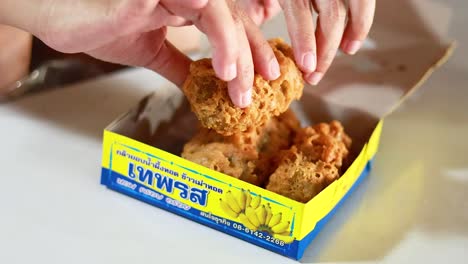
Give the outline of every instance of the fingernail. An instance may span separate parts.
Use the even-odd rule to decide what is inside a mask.
[[[237,68],[235,63],[234,63],[227,66],[224,73],[224,77],[225,81],[230,81],[234,79],[237,75]]]
[[[244,108],[250,105],[252,101],[252,89],[250,89],[244,92],[241,92],[236,89],[234,89],[228,88],[228,92],[233,104],[238,107],[243,108]]]
[[[252,102],[252,89],[250,89],[245,92],[241,94],[242,103],[243,104],[239,106],[242,108],[248,107]]]
[[[311,72],[315,71],[316,67],[316,58],[313,52],[308,52],[302,55],[302,65],[307,71]]]
[[[271,77],[275,80],[280,77],[280,67],[277,60],[275,58],[270,61],[270,71]]]
[[[316,85],[320,82],[323,77],[323,73],[317,72],[313,72],[306,76],[306,81],[312,85]]]
[[[355,40],[351,41],[347,41],[344,46],[345,50],[345,52],[351,55],[353,55],[357,53],[357,52],[361,47],[362,42],[360,41]]]

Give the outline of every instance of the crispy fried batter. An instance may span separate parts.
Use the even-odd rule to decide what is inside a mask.
[[[277,156],[278,151],[289,149],[291,145],[296,132],[299,128],[299,122],[292,111],[288,111],[277,117],[272,118],[263,126],[256,128],[249,128],[247,132],[239,133],[225,137],[211,130],[201,127],[199,132],[185,145],[181,156],[186,159],[194,162],[209,168],[257,185],[262,185],[279,163]]]
[[[293,147],[283,155],[278,167],[270,177],[267,189],[298,201],[303,202],[307,202],[335,180],[339,178],[343,160],[347,158],[351,144],[351,140],[344,130],[341,124],[337,121],[333,121],[329,124],[323,123],[301,129],[297,134]]]
[[[281,159],[281,152],[290,148],[293,142],[293,140],[297,132],[300,128],[300,123],[293,111],[289,110],[279,116],[274,118],[266,124],[257,144],[257,148],[259,156],[256,166],[255,172],[260,179],[261,183],[264,183],[268,178],[277,168]]]
[[[303,153],[299,152],[297,148],[294,145],[283,158],[279,166],[271,176],[267,188],[269,190],[300,202],[307,202],[315,196],[335,180],[339,177],[338,169],[332,164],[321,161],[313,162],[308,159]]]
[[[347,158],[351,144],[351,139],[344,131],[344,129],[341,123],[337,121],[333,121],[330,123],[320,123],[311,127],[308,127],[301,130],[296,137],[295,142],[299,149],[309,160],[314,162],[320,160],[325,162],[334,164],[339,170],[344,162],[342,161]]]
[[[252,104],[248,108],[242,109],[235,106],[231,101],[228,94],[227,83],[217,78],[213,69],[210,59],[203,59],[192,63],[190,70],[190,74],[183,86],[183,90],[191,105],[192,109],[204,127],[215,130],[220,134],[227,136],[237,133],[245,131],[254,127],[259,127],[266,123],[273,116],[277,116],[286,111],[292,101],[301,97],[304,85],[302,75],[294,62],[292,50],[286,43],[279,39],[274,39],[269,41],[270,44],[280,65],[281,76],[277,80],[271,81],[264,80],[259,74],[255,74],[252,95]]]
[[[255,168],[255,161],[258,155],[254,151],[244,150],[240,149],[233,144],[215,142],[204,144],[200,144],[197,142],[189,142],[184,146],[184,150],[181,157],[206,167],[220,172],[253,184],[258,184],[258,177],[253,173]]]

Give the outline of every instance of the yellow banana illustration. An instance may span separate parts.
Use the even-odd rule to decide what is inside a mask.
[[[276,235],[280,235],[285,236],[290,236],[291,235],[291,231],[285,231]]]
[[[268,225],[272,216],[271,208],[269,202],[265,207],[266,211],[266,215],[264,224],[267,225]]]
[[[260,227],[260,223],[259,221],[256,213],[254,209],[250,207],[247,207],[245,211],[245,214],[253,225],[257,228],[259,225]]]
[[[271,228],[281,222],[282,214],[283,213],[279,213],[277,214],[272,216],[268,224],[269,227]]]
[[[228,215],[234,218],[236,218],[238,217],[238,213],[237,213],[231,209],[231,208],[228,204],[228,203],[224,201],[220,198],[220,205],[222,210]]]
[[[235,198],[231,191],[228,191],[226,194],[226,201],[231,209],[238,214],[241,212],[241,208],[239,207],[238,203]]]
[[[261,195],[258,195],[254,197],[251,202],[250,205],[253,209],[258,209],[256,208],[260,205],[261,201]]]
[[[283,222],[282,222],[276,225],[271,228],[272,231],[277,234],[285,232],[288,228],[290,224],[290,222],[289,221],[285,222],[287,221]]]
[[[292,243],[295,239],[294,237],[290,236],[281,235],[277,234],[274,234],[273,236],[278,239],[282,241],[286,244],[288,244]]]
[[[257,227],[252,224],[248,218],[244,213],[240,213],[242,214],[239,214],[239,219],[244,226],[253,231],[256,231],[257,229]]]
[[[256,210],[257,217],[259,221],[260,225],[264,225],[266,221],[266,217],[267,213],[265,206],[266,205],[261,205],[263,206],[258,207]]]
[[[246,200],[247,196],[246,196],[244,188],[243,190],[242,188],[238,197],[239,199],[238,198],[239,205],[241,209],[241,210],[245,210],[246,206]]]
[[[245,191],[244,192],[246,196],[246,200],[244,210],[249,206],[250,206],[252,198],[249,190]]]

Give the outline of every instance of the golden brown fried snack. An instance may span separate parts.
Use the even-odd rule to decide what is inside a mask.
[[[297,67],[294,62],[292,50],[289,46],[280,39],[274,39],[269,41],[270,44],[280,65],[281,76],[277,80],[271,81],[264,80],[259,74],[255,74],[252,95],[252,103],[248,108],[242,109],[235,106],[230,100],[227,89],[227,83],[217,78],[213,69],[210,59],[203,59],[192,63],[190,69],[190,73],[183,86],[183,91],[191,105],[192,110],[200,121],[204,127],[215,130],[220,134],[227,136],[242,132],[254,127],[259,127],[266,123],[272,116],[277,116],[286,111],[292,101],[301,97],[304,85],[301,71]]]
[[[279,166],[276,170],[270,177],[267,189],[300,202],[307,202],[315,196],[340,176],[336,167],[329,163],[321,161],[313,162],[308,159],[303,153],[299,152],[294,145],[283,158]]]
[[[277,168],[281,159],[281,152],[290,148],[293,142],[294,137],[300,128],[300,122],[292,111],[289,110],[279,116],[274,118],[266,124],[258,141],[257,145],[257,149],[259,156],[256,166],[255,172],[260,179],[261,183],[264,183],[268,178]]]
[[[351,144],[351,139],[344,131],[344,129],[341,123],[337,121],[333,121],[328,124],[326,123],[320,123],[316,125],[302,129],[298,134],[295,141],[295,145],[297,145],[299,150],[306,156],[307,156],[309,160],[314,162],[320,160],[325,162],[334,164],[339,170],[343,163],[343,161],[347,158]]]
[[[289,110],[283,114],[270,120],[263,126],[256,128],[249,128],[247,132],[239,133],[225,137],[211,130],[202,127],[198,133],[185,145],[181,156],[186,159],[194,162],[209,168],[257,185],[262,185],[278,163],[276,156],[279,151],[289,149],[292,143],[295,134],[299,127],[299,122],[292,111]]]
[[[237,147],[233,144],[215,142],[204,144],[198,144],[198,142],[190,142],[185,145],[181,156],[186,159],[206,167],[250,183],[257,185],[259,181],[257,176],[254,173],[255,165],[255,161],[257,158],[257,153],[251,150],[243,150]]]
[[[278,167],[270,177],[268,182],[267,189],[300,202],[307,202],[335,180],[339,178],[343,160],[347,158],[351,144],[351,140],[344,130],[340,122],[334,121],[329,124],[321,123],[314,126],[301,129],[296,136],[295,144],[290,150],[285,153],[280,162]]]

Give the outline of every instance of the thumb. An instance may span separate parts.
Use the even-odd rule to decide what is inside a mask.
[[[165,40],[162,44],[158,52],[151,63],[146,67],[152,70],[157,72],[170,81],[179,87],[182,87],[189,73],[190,64],[193,61],[180,51],[173,45],[169,41]]]
[[[90,55],[98,59],[114,63],[148,68],[160,74],[167,79],[181,88],[189,72],[191,59],[181,52],[165,39],[166,35],[166,28],[161,28],[153,31],[140,34],[131,34],[127,36],[121,37],[112,42],[92,51],[86,52]]]

